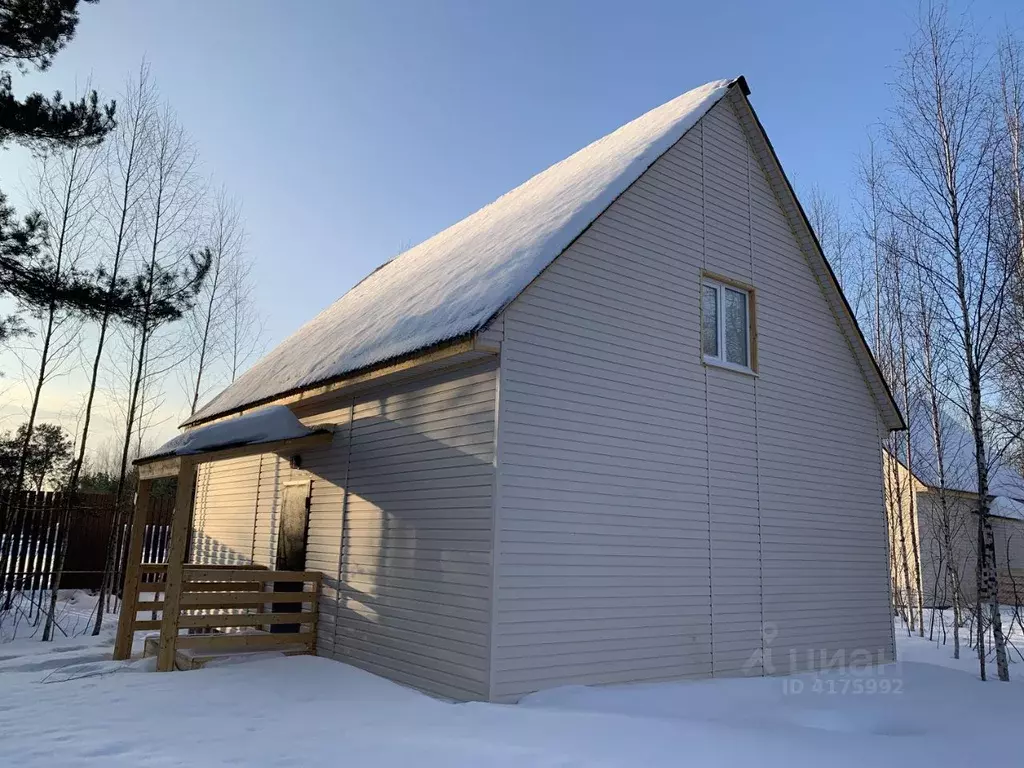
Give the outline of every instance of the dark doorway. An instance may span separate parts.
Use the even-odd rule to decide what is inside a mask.
[[[277,570],[301,571],[305,569],[306,549],[306,539],[308,523],[309,499],[309,482],[298,484],[284,484],[281,507],[276,566]]]
[[[310,490],[309,482],[287,484],[283,487],[276,561],[276,570],[299,571],[305,570]],[[274,582],[274,592],[303,591],[303,582]],[[303,603],[275,603],[272,608],[275,613],[301,612]],[[301,627],[297,624],[280,624],[271,626],[271,631],[277,633],[298,632]]]

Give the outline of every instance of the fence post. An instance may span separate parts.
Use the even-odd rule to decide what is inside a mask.
[[[142,553],[150,501],[151,479],[139,479],[131,527],[130,540],[127,557],[127,568],[123,585],[122,600],[113,657],[114,660],[130,659],[136,618],[141,572]]]

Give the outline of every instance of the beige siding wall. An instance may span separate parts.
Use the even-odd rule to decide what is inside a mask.
[[[310,482],[310,502],[306,568],[323,573],[318,632],[318,655],[333,657],[338,653],[337,642],[340,593],[339,574],[344,520],[345,480],[350,447],[349,440],[351,429],[351,403],[346,407],[343,403],[338,407],[319,412],[296,409],[308,426],[334,425],[335,434],[330,448],[309,453],[304,459],[302,473]]]
[[[927,607],[935,586],[934,573],[925,573],[922,557],[915,557],[915,541],[921,554],[938,546],[938,528],[929,528],[934,516],[921,493],[927,489],[905,467],[901,462],[893,459],[888,452],[883,452],[884,499],[886,506],[890,556],[890,576],[893,589],[893,606],[897,610],[906,612],[908,606],[917,606],[919,589]]]
[[[1004,518],[992,519],[996,553],[996,560],[1000,575],[1000,592],[1003,597],[1003,602],[1015,601],[1024,604],[1024,521]]]
[[[497,584],[491,696],[503,700],[555,684],[635,681],[762,671],[761,654],[768,651],[770,673],[807,663],[806,652],[865,649],[891,657],[892,645],[877,410],[851,352],[744,136],[732,104],[726,100],[651,168],[505,311],[500,377]],[[757,378],[701,364],[698,304],[702,269],[754,284],[757,294],[760,370]]]
[[[254,553],[254,562],[265,567],[274,567],[276,563],[277,531],[279,526],[278,517],[281,487],[290,474],[288,462],[273,454],[258,456],[260,470],[256,509]]]
[[[945,607],[952,604],[953,587],[947,570],[952,562],[954,567],[952,582],[959,582],[962,601],[973,602],[976,594],[976,540],[977,534],[976,497],[949,492],[944,512],[938,492],[932,489],[917,493],[918,511],[921,536],[921,567],[925,604]],[[993,531],[1001,601],[1005,603],[1024,602],[1024,521],[993,516],[991,520]],[[951,541],[949,546],[944,540],[944,530],[948,526]]]
[[[894,657],[878,409],[847,339],[839,330],[834,309],[824,300],[822,290],[797,246],[767,179],[755,159],[748,155],[751,229],[755,244],[752,254],[757,301],[760,377],[756,383],[756,396],[766,653],[771,650],[774,672],[795,671],[810,665],[809,655],[857,650],[870,652],[876,658]]]
[[[332,448],[310,455],[304,465],[312,479],[308,564],[326,573],[319,652],[435,694],[461,699],[481,699],[487,696],[490,615],[493,461],[496,372],[493,363],[461,368],[323,406],[296,410],[305,423],[338,423]]]
[[[196,492],[190,560],[195,563],[232,565],[253,563],[258,479],[260,471],[260,456],[200,464],[197,470]]]
[[[933,491],[918,490],[915,497],[915,508],[919,536],[922,597],[926,606],[945,607],[951,605],[953,590],[948,569],[953,564],[955,581],[961,581],[961,591],[968,589],[970,594],[974,594],[973,585],[975,578],[974,517],[971,513],[972,500],[953,494],[948,494],[944,511],[939,495]],[[898,584],[901,578],[902,562],[894,562],[893,569]],[[945,530],[948,526],[952,547],[952,553],[945,540]],[[894,552],[899,556],[899,541],[894,541]],[[890,514],[896,516],[897,512],[890,504]]]
[[[273,454],[201,465],[197,495],[196,562],[275,564],[280,497],[287,483],[309,483],[311,495],[306,567],[324,573],[317,652],[432,693],[459,699],[487,698],[489,662],[496,366],[493,361],[439,372],[359,395],[335,398],[327,404],[295,406],[294,411],[307,425],[334,424],[332,446],[302,453],[301,469]]]

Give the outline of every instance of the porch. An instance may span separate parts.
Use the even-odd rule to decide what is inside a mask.
[[[207,462],[271,453],[291,457],[302,451],[330,444],[331,430],[305,428],[286,407],[272,407],[235,419],[214,424],[177,437],[151,455],[135,461],[139,479],[128,547],[122,604],[113,656],[114,660],[130,659],[136,632],[153,631],[144,644],[144,654],[157,656],[157,671],[194,668],[217,656],[271,650],[292,654],[314,654],[322,573],[303,570],[304,565],[286,552],[275,570],[259,565],[215,565],[188,563],[198,465]],[[177,478],[166,563],[144,565],[142,557],[154,481],[164,478]]]

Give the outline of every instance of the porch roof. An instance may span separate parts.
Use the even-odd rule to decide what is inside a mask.
[[[274,405],[258,409],[244,415],[211,424],[179,434],[149,454],[134,461],[141,477],[150,478],[176,476],[179,471],[182,457],[191,457],[194,462],[265,453],[277,453],[316,446],[330,441],[333,432],[328,428],[315,429],[304,426],[286,405]]]

